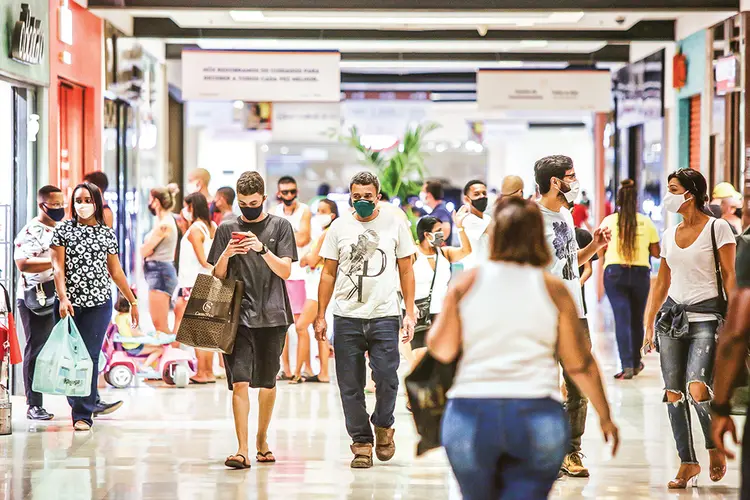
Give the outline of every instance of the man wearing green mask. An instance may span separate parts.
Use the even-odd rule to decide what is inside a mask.
[[[380,187],[377,177],[369,172],[360,172],[350,182],[351,201],[355,213],[336,219],[330,226],[319,255],[325,259],[318,294],[318,315],[314,325],[317,340],[326,339],[326,310],[333,296],[334,332],[334,347],[336,354],[336,369],[347,430],[353,441],[351,448],[354,455],[351,468],[372,468],[373,443],[379,461],[389,461],[395,453],[394,432],[394,413],[399,383],[397,371],[400,359],[398,346],[400,327],[400,307],[397,295],[400,286],[407,312],[404,318],[401,341],[406,344],[412,340],[415,325],[414,306],[415,282],[412,266],[412,256],[417,250],[406,222],[391,211],[381,210],[378,206]],[[376,389],[376,405],[371,419],[367,412],[364,391],[366,379],[365,353],[368,354]],[[375,429],[374,437],[371,422]]]

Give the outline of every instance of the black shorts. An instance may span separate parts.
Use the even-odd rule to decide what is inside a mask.
[[[232,354],[224,355],[228,386],[231,391],[234,383],[248,382],[251,388],[264,388],[271,389],[276,386],[276,378],[280,369],[280,357],[284,348],[286,333],[289,327],[283,326],[260,328],[250,328],[243,326],[239,326],[234,348]]]

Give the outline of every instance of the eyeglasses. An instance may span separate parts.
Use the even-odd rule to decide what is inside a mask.
[[[280,193],[285,196],[288,195],[296,195],[297,193],[297,189],[292,189],[288,190],[281,190]]]

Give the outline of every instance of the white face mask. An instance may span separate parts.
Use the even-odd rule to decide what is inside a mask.
[[[188,194],[192,194],[200,191],[200,187],[197,182],[190,182],[187,187]]]
[[[425,191],[424,193],[423,191],[419,193],[419,198],[422,203],[426,203],[426,199],[427,195]]]
[[[674,213],[678,213],[680,209],[686,202],[691,200],[693,198],[685,199],[683,194],[676,194],[668,192],[664,194],[663,202],[664,208],[669,212]]]
[[[317,214],[313,217],[315,224],[322,229],[324,229],[329,226],[332,222],[333,218],[333,214]]]
[[[182,217],[188,222],[192,222],[193,218],[192,213],[191,213],[185,208],[183,208],[182,211]]]
[[[570,191],[563,193],[565,198],[568,203],[573,204],[579,196],[580,192],[580,185],[579,181],[574,181],[569,183]]]
[[[80,218],[85,220],[90,218],[94,215],[95,211],[95,205],[90,203],[75,203],[74,206],[76,212]]]

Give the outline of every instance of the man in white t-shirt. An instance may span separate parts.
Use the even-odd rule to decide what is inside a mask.
[[[464,270],[475,268],[483,261],[488,259],[489,253],[489,242],[487,230],[491,221],[491,217],[484,213],[487,209],[489,199],[486,184],[480,180],[472,180],[464,187],[464,202],[471,208],[471,213],[464,219],[463,226],[472,247],[472,253],[461,261]]]
[[[562,155],[546,156],[537,161],[534,168],[535,178],[541,197],[538,203],[544,219],[546,239],[551,251],[552,262],[547,270],[563,280],[571,294],[577,307],[582,326],[589,337],[589,330],[584,310],[579,271],[579,266],[589,261],[598,250],[606,246],[610,238],[610,230],[606,228],[597,229],[594,233],[592,243],[582,250],[578,247],[572,214],[566,207],[576,201],[580,190],[572,159]],[[561,469],[566,474],[573,477],[589,477],[589,471],[582,465],[581,442],[585,427],[588,400],[575,385],[567,374],[563,371],[567,393],[566,408],[569,416],[571,429],[571,443]]]
[[[389,461],[395,453],[394,432],[394,413],[399,383],[397,371],[400,360],[399,350],[400,310],[397,294],[400,285],[407,311],[403,321],[403,342],[408,343],[413,336],[415,323],[414,310],[415,281],[412,266],[412,256],[416,250],[411,232],[403,220],[378,206],[380,186],[376,176],[368,172],[362,172],[354,176],[350,184],[351,199],[355,212],[341,217],[331,224],[320,252],[325,261],[318,293],[318,314],[315,323],[316,339],[326,339],[327,323],[324,315],[333,296],[334,332],[334,347],[336,354],[336,370],[347,430],[353,441],[351,448],[354,455],[351,468],[372,468],[373,441],[379,461]],[[366,379],[366,352],[368,356],[376,389],[376,404],[371,419],[367,413],[364,391]],[[375,437],[370,423],[375,426]]]

